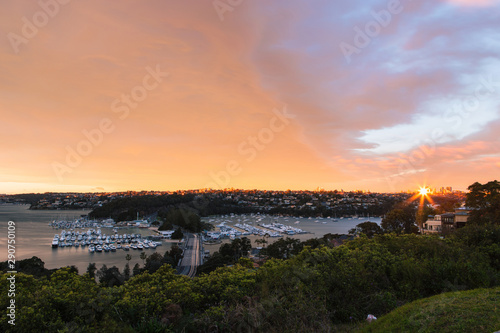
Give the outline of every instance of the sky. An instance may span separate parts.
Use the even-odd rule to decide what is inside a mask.
[[[470,184],[498,179],[500,174],[500,2],[495,0],[365,0],[341,1],[253,0],[175,1],[155,0],[91,1],[63,0],[16,1],[0,0],[0,193],[197,189],[202,188],[223,188],[293,190],[335,189],[395,192],[424,185],[465,190]]]

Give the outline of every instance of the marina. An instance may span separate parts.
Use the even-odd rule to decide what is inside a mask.
[[[203,221],[212,224],[215,229],[203,233],[202,237],[204,248],[212,253],[218,250],[221,243],[227,243],[237,238],[247,237],[251,240],[252,246],[257,247],[262,245],[256,243],[256,239],[265,239],[267,244],[271,243],[278,239],[286,237],[294,238],[303,241],[312,238],[319,238],[329,233],[334,234],[347,234],[349,230],[353,228],[358,224],[366,221],[370,221],[379,224],[381,223],[381,218],[372,216],[368,217],[351,216],[333,217],[310,217],[278,216],[266,214],[254,213],[250,214],[228,214],[201,218]]]
[[[116,227],[110,220],[98,221],[86,220],[80,216],[89,214],[88,210],[45,211],[37,210],[29,210],[27,205],[18,205],[2,204],[0,208],[0,226],[6,233],[7,221],[16,221],[17,231],[16,248],[19,260],[36,256],[44,260],[46,268],[56,268],[72,265],[78,267],[80,273],[84,273],[90,261],[100,267],[105,264],[109,267],[114,265],[122,269],[127,262],[124,257],[129,254],[133,257],[129,262],[131,267],[137,263],[142,266],[143,262],[140,258],[140,253],[145,252],[149,255],[155,252],[163,253],[169,250],[173,243],[163,241],[163,246],[154,248],[149,241],[158,242],[154,239],[157,234],[152,230],[135,226],[124,226]],[[237,238],[246,237],[252,241],[252,246],[260,246],[254,241],[265,238],[268,244],[283,237],[290,237],[304,241],[311,238],[318,238],[328,233],[346,234],[350,229],[367,220],[380,223],[381,219],[376,217],[363,218],[356,217],[316,218],[285,216],[276,216],[255,213],[241,215],[233,214],[205,217],[201,219],[213,225],[215,229],[203,233],[204,248],[212,253],[218,250],[221,244]],[[0,246],[7,246],[5,239],[0,239]],[[98,230],[101,230],[101,234],[100,245]],[[105,242],[109,236],[109,243]],[[5,254],[3,260],[7,260]]]
[[[79,244],[75,247],[78,237],[76,232],[85,233],[90,229],[81,223],[79,228],[74,228],[78,225],[73,225],[73,230],[61,228],[66,220],[66,226],[70,226],[67,222],[83,221],[81,215],[86,215],[91,211],[87,210],[30,210],[28,205],[0,204],[0,230],[7,234],[8,221],[16,221],[16,259],[20,260],[38,256],[45,264],[45,268],[51,269],[75,265],[81,274],[85,273],[89,263],[95,263],[98,269],[104,264],[108,267],[117,266],[121,271],[128,262],[131,268],[136,264],[143,265],[143,261],[140,257],[140,253],[144,252],[148,255],[158,252],[163,254],[170,249],[172,243],[163,241],[161,246],[151,247],[148,242],[148,247],[144,247],[144,241],[154,240],[156,233],[152,230],[135,226],[126,226],[115,228],[123,238],[123,234],[140,235],[142,241],[135,242],[118,244],[115,237],[114,244],[108,244],[108,252],[104,251],[105,238],[100,253],[94,244],[94,252],[88,251],[92,246]],[[51,247],[56,233],[61,237],[61,232],[66,229],[66,234],[75,232],[76,239],[71,246],[60,246],[57,242],[57,248]],[[101,225],[101,235],[109,236],[116,235],[114,228]],[[0,238],[0,246],[7,249],[7,238]],[[58,226],[47,226],[54,221],[61,222]],[[137,251],[139,242],[142,242],[142,251]],[[0,260],[7,260],[6,254],[1,254]],[[127,253],[132,257],[130,261],[125,260]],[[97,227],[88,225],[93,229],[97,232]],[[115,250],[109,245],[114,245]],[[68,241],[66,237],[63,243]]]
[[[115,234],[108,235],[101,232],[101,229],[89,229],[86,231],[70,231],[62,230],[60,234],[55,234],[51,246],[53,248],[74,247],[76,248],[80,247],[84,248],[87,246],[90,253],[105,251],[103,252],[114,252],[118,249],[126,251],[130,249],[150,249],[148,248],[156,249],[157,246],[161,246],[163,242],[155,241],[148,239],[143,239],[141,234],[119,234],[115,229]]]

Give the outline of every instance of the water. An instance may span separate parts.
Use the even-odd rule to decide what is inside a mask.
[[[16,259],[20,260],[37,256],[45,262],[45,267],[49,269],[75,265],[81,274],[85,272],[89,263],[95,263],[98,269],[105,263],[108,267],[117,266],[121,271],[127,263],[125,259],[126,254],[131,254],[130,266],[131,270],[137,262],[143,267],[143,261],[139,258],[141,251],[137,250],[95,253],[88,253],[88,247],[69,247],[52,249],[51,244],[54,234],[61,232],[48,226],[48,223],[54,220],[71,220],[89,213],[89,210],[29,210],[27,205],[0,204],[0,261],[7,261],[7,229],[8,221],[14,221],[16,225]],[[333,223],[333,219],[285,217],[280,217],[254,214],[248,215],[204,218],[201,220],[217,225],[224,221],[229,227],[237,223],[247,223],[255,226],[259,223],[269,223],[276,222],[302,229],[310,233],[285,236],[298,239],[302,241],[312,238],[319,238],[328,233],[346,234],[352,228],[358,224],[369,220],[380,224],[381,218],[366,218],[339,219]],[[139,233],[145,236],[153,234],[151,230],[135,228],[118,229],[119,234],[128,233]],[[172,243],[164,241],[162,246],[152,249],[143,249],[149,255],[155,252],[163,254],[170,249]],[[247,236],[254,247],[261,246],[254,241],[263,237],[251,235]],[[220,244],[203,246],[212,253],[219,249]],[[111,235],[113,232],[111,228],[102,228],[102,232]],[[280,239],[270,237],[266,239],[270,243]],[[228,239],[222,242],[231,242]]]
[[[320,238],[329,233],[334,234],[347,234],[349,230],[355,227],[356,225],[367,221],[374,222],[380,225],[382,219],[378,217],[344,218],[336,218],[334,222],[334,218],[309,218],[287,217],[274,216],[255,214],[247,214],[249,215],[217,216],[201,219],[205,222],[211,223],[215,226],[223,222],[228,226],[233,226],[238,223],[246,223],[255,227],[260,223],[270,224],[275,222],[301,229],[309,233],[290,235],[284,235],[283,238],[288,237],[298,239],[302,241],[313,238]],[[258,247],[263,245],[254,242],[258,239],[262,239],[261,236],[250,235],[246,236],[240,236],[250,238],[253,247]],[[220,244],[210,245],[205,244],[203,249],[208,250],[212,253],[219,249]],[[265,239],[269,244],[279,239],[278,237],[270,237]],[[230,242],[230,240],[226,239],[222,243]]]
[[[127,262],[125,256],[129,253],[132,257],[129,264],[131,269],[137,262],[143,267],[143,261],[139,258],[142,251],[136,250],[96,253],[90,254],[87,247],[68,247],[53,249],[51,245],[54,234],[62,232],[47,225],[54,220],[72,220],[90,212],[89,210],[29,210],[29,205],[0,204],[0,261],[7,261],[7,231],[8,221],[14,221],[16,228],[16,260],[26,259],[36,256],[43,260],[46,268],[50,269],[73,265],[77,267],[80,274],[86,272],[89,262],[96,263],[98,270],[104,263],[109,267],[116,266],[122,271]],[[143,236],[152,235],[152,231],[148,229],[132,228],[118,229],[118,234],[129,233],[142,234]],[[143,249],[149,255],[155,252],[163,254],[170,249],[170,243],[163,241],[163,245],[153,249]],[[102,228],[102,232],[109,235],[113,234],[112,228]]]

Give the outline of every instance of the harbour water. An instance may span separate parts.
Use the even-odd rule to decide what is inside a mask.
[[[139,253],[144,252],[149,255],[155,252],[163,254],[170,249],[170,243],[166,242],[155,249],[133,250],[127,251],[119,250],[115,252],[89,253],[88,247],[66,247],[53,249],[51,245],[54,235],[62,232],[47,225],[54,220],[73,220],[89,213],[89,210],[29,210],[29,205],[0,204],[0,261],[7,261],[7,231],[8,221],[14,221],[16,228],[16,260],[26,259],[36,256],[43,260],[46,268],[50,269],[73,265],[77,267],[81,275],[86,271],[89,263],[95,263],[98,269],[104,264],[108,267],[116,266],[122,271],[127,262],[125,258],[128,253],[133,257],[129,263],[131,270],[137,262],[142,266],[143,262]],[[118,229],[118,233],[139,234],[146,236],[154,234],[151,230],[139,228]],[[114,233],[111,228],[102,228],[102,232],[110,235]]]
[[[245,223],[254,227],[259,227],[259,224],[268,224],[277,223],[292,227],[301,229],[305,233],[297,233],[293,235],[283,235],[283,239],[287,237],[298,239],[302,241],[313,238],[320,238],[327,234],[347,234],[350,229],[354,228],[357,224],[368,221],[376,223],[380,225],[381,221],[380,217],[374,217],[318,218],[307,218],[283,216],[273,216],[262,214],[231,215],[215,216],[201,219],[205,222],[211,223],[215,226],[222,224],[231,227],[235,227],[236,225]],[[250,235],[246,236],[242,236],[250,239],[253,247],[263,246],[254,241],[264,238],[261,236]],[[212,253],[218,250],[221,244],[211,245],[204,244],[204,248]],[[269,244],[279,239],[278,237],[267,237],[266,240]],[[223,239],[222,243],[230,242],[230,239]]]
[[[43,260],[47,269],[75,265],[81,274],[85,272],[90,262],[95,263],[98,269],[104,264],[108,267],[117,266],[121,271],[127,262],[125,256],[129,253],[132,257],[129,264],[131,268],[137,263],[144,265],[140,255],[142,251],[134,250],[127,251],[119,250],[115,252],[89,253],[88,247],[68,247],[52,249],[51,245],[54,235],[59,234],[61,230],[54,229],[47,224],[55,220],[73,220],[89,213],[89,210],[29,210],[29,205],[0,204],[0,261],[7,261],[7,231],[8,221],[14,221],[16,225],[16,259],[20,260],[37,256]],[[310,218],[282,217],[254,214],[248,215],[238,215],[216,216],[201,219],[216,226],[223,222],[228,226],[234,227],[238,223],[246,223],[256,227],[261,223],[269,224],[275,222],[301,229],[307,233],[283,236],[299,239],[303,241],[312,238],[318,238],[328,233],[337,234],[345,234],[358,224],[369,220],[380,224],[381,219],[376,217],[358,218]],[[118,233],[139,234],[146,236],[154,234],[151,230],[140,228],[118,229]],[[143,249],[149,255],[155,252],[163,254],[170,249],[172,243],[163,241],[163,245],[153,249]],[[204,245],[204,249],[213,253],[219,249],[220,244]],[[251,235],[247,236],[252,242],[252,247],[261,246],[254,241],[262,237]],[[112,228],[102,228],[102,232],[109,235],[113,234]],[[270,243],[280,238],[270,237],[266,239]],[[231,242],[228,238],[221,242]]]

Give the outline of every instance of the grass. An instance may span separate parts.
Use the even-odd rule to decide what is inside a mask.
[[[396,309],[370,324],[364,324],[360,332],[454,332],[484,332],[491,333],[500,330],[500,287],[488,289],[479,289],[457,292],[451,292],[415,301]]]

